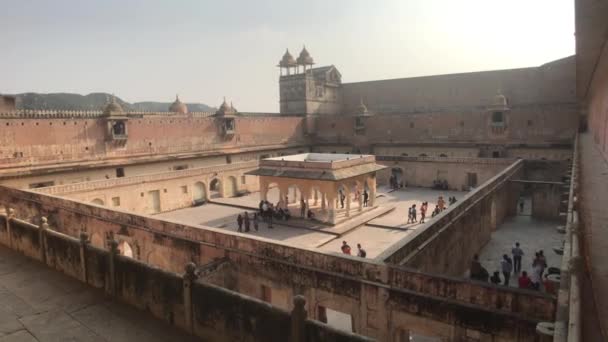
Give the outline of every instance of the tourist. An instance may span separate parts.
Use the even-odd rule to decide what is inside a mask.
[[[536,290],[539,290],[542,277],[541,276],[541,268],[540,263],[536,263],[536,264],[533,268],[531,278],[531,283],[532,283],[531,287]]]
[[[436,206],[433,212],[432,213],[432,217],[434,217],[440,213],[440,210],[439,205],[436,205]]]
[[[523,250],[520,247],[520,246],[519,242],[516,242],[514,247],[512,249],[512,253],[514,265],[514,273],[518,274],[521,270],[521,263],[522,257],[524,254]]]
[[[244,213],[244,218],[245,232],[250,232],[250,220],[247,212]]]
[[[542,279],[544,272],[544,271],[547,267],[547,263],[543,250],[540,250],[538,253],[538,261],[541,268],[540,275],[541,279]]]
[[[368,205],[369,194],[368,194],[367,190],[364,190],[363,195],[363,203],[364,207],[367,207]]]
[[[504,276],[504,284],[505,286],[509,286],[509,282],[511,273],[513,268],[511,259],[509,258],[507,254],[504,254],[502,259],[500,263],[502,272]]]
[[[304,218],[306,213],[306,203],[304,199],[302,198],[301,197],[300,206],[300,213],[302,218]]]
[[[343,193],[342,189],[340,189],[339,192],[339,199],[342,210],[344,208],[344,204],[345,196]]]
[[[313,220],[315,217],[315,216],[314,212],[310,209],[308,209],[307,215],[308,219],[309,219]]]
[[[343,241],[343,244],[341,248],[342,253],[346,254],[351,255],[351,248],[347,243],[346,241]]]
[[[482,266],[480,262],[479,263],[479,258],[477,254],[474,254],[472,262],[471,260],[470,271],[470,277],[473,279],[479,279],[480,274],[481,276],[482,270],[481,272]]]
[[[520,289],[530,289],[532,284],[531,280],[528,276],[528,275],[526,271],[523,271],[521,275],[518,280],[518,284]]]
[[[500,272],[496,270],[490,278],[490,282],[496,285],[499,285],[501,281],[500,276]]]
[[[243,218],[240,213],[237,217],[238,231],[238,232],[242,232],[243,220]]]
[[[363,258],[367,257],[366,256],[366,251],[362,248],[361,244],[358,243],[357,245],[358,251],[357,256]]]
[[[258,214],[256,213],[254,213],[252,218],[254,230],[257,232],[259,227],[258,224]]]
[[[269,208],[268,201],[264,201],[262,205],[262,218],[265,219],[268,217],[269,212]]]
[[[285,221],[288,221],[291,217],[291,215],[288,207],[286,207],[283,211],[283,217]]]
[[[408,210],[408,218],[406,224],[408,224],[412,222],[412,207],[409,207]]]
[[[524,200],[522,197],[519,202],[520,214],[523,214],[524,208]]]
[[[263,208],[264,204],[264,200],[261,200],[259,204],[259,212],[262,213],[263,213],[264,209]]]
[[[423,202],[420,209],[421,214],[421,218],[420,223],[424,223],[425,221],[426,214],[428,202]]]
[[[438,205],[440,211],[443,211],[445,208],[445,199],[444,201],[443,196],[439,196],[438,199],[437,205]]]
[[[417,217],[416,204],[413,204],[412,207],[412,223],[418,222],[417,221]]]

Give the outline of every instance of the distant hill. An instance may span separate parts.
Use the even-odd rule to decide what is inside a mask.
[[[107,103],[108,99],[111,95],[106,93],[92,93],[87,95],[83,95],[70,93],[53,93],[49,94],[29,93],[16,94],[16,104],[18,109],[49,110],[102,110]],[[169,107],[172,102],[143,102],[129,103],[124,101],[118,97],[116,97],[117,102],[122,106],[125,111],[139,111],[162,112],[167,112]],[[205,104],[197,103],[186,103],[190,112],[202,112],[215,111],[216,109]]]

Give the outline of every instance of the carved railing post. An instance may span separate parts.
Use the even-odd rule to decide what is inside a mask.
[[[46,264],[46,231],[49,229],[48,220],[45,216],[41,217],[41,223],[39,227],[39,238],[40,260],[44,263]]]
[[[107,291],[111,296],[115,296],[116,294],[115,268],[115,259],[118,252],[118,244],[112,237],[108,242],[109,251],[108,264],[109,262],[108,269],[108,286]]]
[[[6,229],[8,240],[9,247],[12,249],[13,247],[12,238],[11,225],[11,221],[15,216],[14,209],[12,208],[8,208],[7,212],[6,223]]]
[[[291,335],[290,342],[304,342],[306,339],[305,327],[305,323],[307,318],[307,312],[305,307],[306,301],[305,297],[301,295],[296,295],[293,299],[294,307],[291,313]]]
[[[79,237],[80,239],[80,249],[81,271],[81,280],[85,283],[87,283],[87,265],[86,252],[87,246],[89,243],[89,239],[88,235],[86,231],[82,230]]]
[[[185,315],[185,325],[189,332],[193,333],[194,331],[193,307],[192,302],[192,286],[197,277],[196,270],[196,266],[193,262],[189,262],[191,263],[186,264],[185,271],[183,278],[183,295]]]

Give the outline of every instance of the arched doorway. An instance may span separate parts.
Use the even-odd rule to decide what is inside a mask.
[[[118,246],[118,250],[121,256],[122,255],[128,257],[133,258],[133,250],[131,246],[125,241],[121,241]]]
[[[200,204],[204,202],[207,198],[205,184],[201,182],[198,182],[194,184],[193,193],[193,200],[194,204]]]
[[[389,184],[392,189],[396,189],[403,188],[404,186],[404,182],[403,171],[401,168],[395,167],[391,169],[391,175],[389,179]]]
[[[210,183],[210,198],[221,198],[223,194],[222,193],[222,186],[221,182],[218,178],[214,178]]]
[[[225,189],[225,193],[224,197],[233,197],[237,195],[238,190],[236,177],[232,176],[228,176]]]
[[[98,198],[94,199],[90,202],[97,205],[102,205],[102,206],[104,205],[104,201],[101,199]]]

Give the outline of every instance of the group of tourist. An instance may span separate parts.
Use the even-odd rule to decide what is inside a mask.
[[[430,216],[434,217],[442,211],[446,209],[446,204],[443,196],[439,196],[435,207]],[[406,224],[414,223],[418,223],[417,216],[417,211],[416,204],[414,204],[408,208],[408,218]],[[428,201],[426,201],[421,203],[420,210],[420,223],[424,223],[427,215],[428,207]],[[454,204],[457,201],[455,197],[450,196],[448,200],[450,205]]]
[[[253,223],[253,228],[256,232],[259,229],[258,214],[254,213],[251,219],[248,212],[244,212],[243,214],[239,214],[237,217],[238,232],[243,232],[243,228],[244,228],[244,232],[250,232],[250,228],[252,223]]]
[[[351,248],[346,241],[343,241],[341,248],[342,253],[344,254],[351,255]],[[362,248],[361,244],[358,243],[357,246],[358,252],[357,250],[357,255],[358,257],[365,258],[366,256],[366,251]]]
[[[525,253],[517,241],[511,250],[511,257],[507,254],[503,254],[500,264],[500,269],[493,272],[491,277],[487,270],[481,265],[478,255],[474,255],[470,269],[470,277],[473,279],[486,282],[489,281],[497,285],[502,283],[505,286],[509,286],[512,274],[518,275],[518,287],[524,289],[540,290],[542,285],[546,292],[553,293],[555,290],[554,286],[548,279],[548,274],[544,274],[548,266],[543,250],[535,251],[535,257],[531,265],[532,269],[530,274],[526,271],[521,271],[522,259]]]

